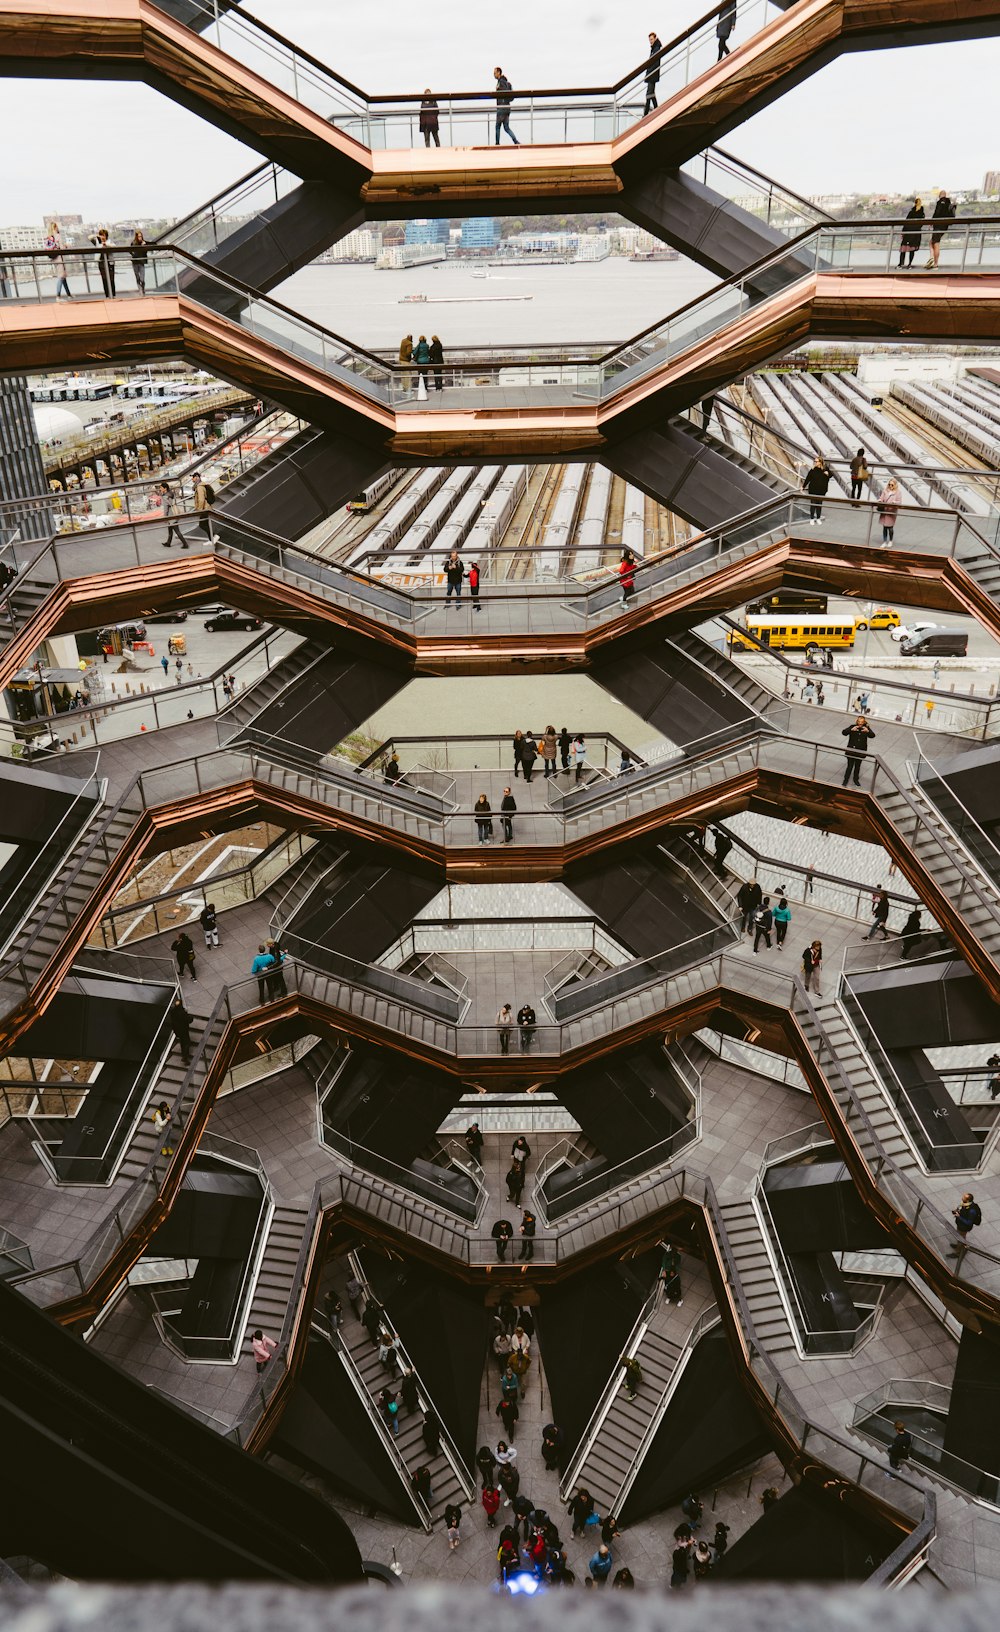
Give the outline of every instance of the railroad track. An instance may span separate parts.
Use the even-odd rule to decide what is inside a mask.
[[[988,465],[926,420],[914,409],[892,398],[886,400],[886,406],[891,416],[898,420],[903,429],[920,439],[934,455],[942,466],[965,469],[972,475],[989,473]]]
[[[506,547],[498,554],[498,561],[505,557],[508,565],[503,579],[508,582],[524,582],[534,575],[534,548],[543,533],[557,494],[564,466],[552,463],[548,465],[532,499],[529,484],[527,516],[516,544],[508,551]]]

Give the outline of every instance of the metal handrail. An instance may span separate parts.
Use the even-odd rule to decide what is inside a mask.
[[[565,1501],[578,1482],[580,1472],[592,1450],[622,1385],[622,1358],[633,1358],[640,1346],[650,1321],[662,1298],[663,1284],[658,1277],[642,1305],[631,1330],[621,1350],[621,1358],[615,1361],[611,1374],[585,1427],[576,1448],[559,1483],[560,1498]],[[616,1506],[612,1502],[611,1513],[617,1512]]]
[[[672,1400],[698,1343],[708,1332],[721,1323],[721,1316],[714,1307],[703,1312],[690,1329],[674,1368],[648,1418],[644,1432],[613,1500],[612,1507],[616,1513],[622,1509]]]

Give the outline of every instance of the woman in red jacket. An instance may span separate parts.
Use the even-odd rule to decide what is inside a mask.
[[[621,591],[621,604],[626,607],[629,598],[634,592],[634,584],[636,561],[630,550],[626,549],[623,553],[618,571]]]

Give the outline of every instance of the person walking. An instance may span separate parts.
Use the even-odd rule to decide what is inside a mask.
[[[725,878],[727,871],[725,864],[726,858],[733,847],[733,841],[723,829],[716,827],[712,831],[714,842],[714,867],[718,877]]]
[[[982,1224],[982,1212],[971,1191],[962,1195],[960,1206],[954,1209],[952,1214],[956,1222],[956,1241],[948,1256],[956,1256],[968,1246],[968,1237],[972,1229]]]
[[[572,1536],[577,1536],[583,1533],[589,1518],[595,1509],[594,1499],[584,1485],[580,1486],[567,1505],[566,1511],[572,1520]]]
[[[744,882],[737,893],[737,903],[741,916],[741,933],[749,934],[753,926],[754,918],[763,898],[763,892],[758,881],[755,877]]]
[[[479,595],[480,581],[480,571],[477,561],[472,561],[468,573],[468,585],[474,613],[482,610]]]
[[[599,1585],[603,1586],[607,1581],[613,1565],[613,1558],[610,1550],[603,1542],[590,1558],[588,1566],[593,1580]]]
[[[637,1397],[638,1390],[643,1381],[643,1375],[640,1363],[634,1356],[623,1356],[620,1362],[624,1372],[623,1382],[627,1397],[633,1403]]]
[[[425,392],[428,388],[429,378],[430,352],[429,344],[425,335],[421,334],[413,348],[412,355],[412,361],[417,373],[418,381],[422,382]]]
[[[922,231],[922,226],[917,223],[924,223],[926,218],[921,199],[917,196],[905,217],[905,222],[913,224],[904,227],[901,239],[898,269],[906,267],[912,268],[915,253],[920,250]]]
[[[114,262],[113,247],[110,243],[108,230],[101,227],[96,234],[91,236],[90,243],[102,251],[97,258],[100,275],[105,297],[113,299],[116,295],[116,288],[115,284],[116,270]]]
[[[913,908],[908,916],[900,933],[901,945],[901,961],[906,961],[915,954],[917,945],[923,934],[920,908]]]
[[[481,1501],[486,1517],[487,1527],[496,1528],[496,1517],[500,1503],[500,1491],[495,1484],[490,1483],[489,1485],[484,1485],[481,1492]]]
[[[496,87],[496,104],[495,145],[500,145],[500,134],[503,129],[514,144],[519,145],[518,140],[510,127],[510,110],[513,99],[512,86],[500,66],[494,68],[494,76]]]
[[[398,1436],[399,1430],[398,1413],[399,1407],[397,1397],[391,1389],[382,1388],[376,1397],[376,1404],[381,1413],[384,1420],[394,1436]]]
[[[433,1411],[426,1411],[420,1432],[427,1452],[432,1458],[440,1452],[441,1430],[441,1423]]]
[[[718,43],[718,51],[717,60],[720,61],[731,53],[728,42],[734,30],[737,13],[737,0],[724,0],[719,11],[716,32]]]
[[[513,1396],[503,1395],[495,1408],[495,1415],[501,1419],[505,1433],[509,1440],[513,1440],[516,1432],[516,1426],[519,1416],[519,1407],[515,1391]]]
[[[894,1437],[888,1448],[888,1457],[892,1471],[887,1477],[894,1477],[904,1461],[908,1460],[912,1453],[913,1444],[911,1435],[901,1420],[894,1422]]]
[[[861,498],[864,485],[871,478],[863,448],[859,447],[850,463],[851,489],[849,493],[856,506]]]
[[[455,1504],[450,1504],[446,1506],[444,1517],[449,1551],[455,1551],[460,1544],[460,1527],[462,1515],[460,1507]]]
[[[572,742],[568,729],[564,726],[560,731],[558,739],[561,767],[561,771],[568,772],[570,768],[570,757]]]
[[[460,604],[462,591],[462,584],[465,574],[464,562],[460,558],[457,550],[453,550],[449,556],[446,565],[446,575],[447,585],[446,600],[450,603],[453,594]]]
[[[875,734],[864,715],[859,713],[854,724],[843,729],[841,735],[847,738],[846,763],[842,786],[846,786],[853,775],[854,786],[859,786],[860,772],[869,741],[874,740]]]
[[[663,46],[655,32],[651,32],[648,37],[650,52],[646,66],[645,83],[645,102],[643,112],[643,117],[658,106],[656,88],[660,78],[660,63]]]
[[[52,222],[45,240],[45,247],[53,266],[57,281],[55,295],[57,301],[64,293],[67,298],[72,298],[67,278],[65,261],[62,252],[63,246],[58,222]]]
[[[513,841],[513,817],[517,809],[510,787],[504,787],[500,808],[503,829],[504,843],[509,843]]]
[[[411,1485],[414,1491],[425,1507],[429,1507],[432,1500],[432,1482],[429,1468],[425,1465],[420,1465],[411,1476]]]
[[[538,756],[538,746],[530,729],[521,742],[521,763],[522,771],[525,781],[530,784],[534,765]]]
[[[536,1228],[536,1217],[529,1209],[524,1209],[519,1232],[521,1239],[521,1245],[519,1253],[519,1260],[523,1263],[533,1259]]]
[[[433,140],[434,145],[440,148],[439,124],[439,111],[438,104],[432,93],[431,88],[427,87],[420,105],[419,120],[419,129],[423,136],[425,147],[429,148]]]
[[[203,931],[206,948],[220,946],[216,909],[214,903],[208,903],[202,910],[199,916],[199,921]]]
[[[484,1444],[479,1449],[476,1454],[475,1461],[482,1480],[482,1487],[484,1491],[493,1486],[497,1467],[497,1461],[489,1446]]]
[[[148,256],[148,248],[141,229],[136,229],[129,250],[136,286],[141,295],[145,295],[146,289],[146,275]]]
[[[210,513],[216,499],[214,488],[206,482],[203,475],[199,473],[195,486],[194,497],[194,509],[201,517],[199,524],[200,529],[210,543],[217,542]]]
[[[412,1414],[420,1409],[419,1389],[416,1377],[412,1369],[407,1369],[402,1376],[400,1386],[400,1398],[407,1411]]]
[[[882,528],[882,547],[888,547],[892,544],[901,496],[901,491],[896,480],[891,478],[882,493],[879,504],[879,521]]]
[[[277,1348],[277,1343],[272,1339],[264,1334],[261,1329],[256,1329],[253,1333],[251,1348],[256,1364],[256,1370],[258,1374],[262,1373]]]
[[[182,1060],[185,1065],[189,1063],[190,1055],[190,1041],[191,1017],[184,1004],[179,994],[174,999],[169,1012],[169,1017],[171,1029],[180,1049]]]
[[[491,815],[492,808],[484,791],[478,798],[474,807],[474,815],[476,823],[478,843],[484,845],[492,842],[493,830]]]
[[[504,1004],[498,1012],[496,1018],[499,1045],[501,1054],[505,1055],[509,1054],[509,1048],[511,1032],[513,1021],[513,1012],[510,1002]]]
[[[761,938],[765,941],[767,949],[771,950],[771,930],[773,923],[773,915],[770,905],[770,897],[764,896],[754,916],[754,954],[758,954]]]
[[[626,607],[629,600],[634,593],[635,583],[636,559],[630,550],[624,549],[618,570],[622,606]]]
[[[716,1524],[712,1543],[717,1561],[724,1557],[727,1550],[730,1527],[719,1519]]]
[[[466,1148],[472,1158],[481,1165],[484,1138],[478,1121],[473,1121],[466,1130],[464,1137]]]
[[[543,760],[543,775],[546,780],[557,774],[558,739],[554,727],[550,725],[545,728],[541,742],[541,752]]]
[[[505,1177],[508,1193],[507,1199],[510,1204],[519,1206],[525,1178],[524,1170],[521,1164],[513,1162]]]
[[[511,1160],[525,1166],[531,1155],[531,1146],[523,1135],[518,1135],[511,1146]]]
[[[259,943],[257,951],[251,965],[251,974],[257,976],[258,982],[259,1003],[263,1004],[267,1001],[268,991],[267,973],[272,967],[272,958],[264,943]]]
[[[930,257],[926,264],[926,269],[937,269],[939,264],[940,246],[945,233],[955,224],[955,209],[954,204],[945,190],[939,190],[931,220]]]
[[[546,1468],[550,1471],[558,1471],[561,1459],[564,1437],[563,1432],[554,1422],[543,1426],[542,1435],[541,1454]]]
[[[179,979],[186,973],[192,981],[196,979],[195,952],[194,946],[190,938],[185,931],[181,931],[172,943],[170,949],[175,955]]]
[[[778,904],[772,911],[772,917],[774,926],[777,949],[782,951],[791,918],[791,911],[786,897],[782,896]]]
[[[399,363],[402,369],[401,388],[404,393],[411,391],[413,382],[411,365],[413,352],[413,337],[410,333],[401,340],[398,357]]]
[[[507,1247],[513,1235],[513,1228],[510,1222],[504,1219],[495,1221],[491,1231],[491,1235],[496,1247],[497,1261],[504,1262],[506,1258]]]
[[[429,346],[429,356],[434,378],[434,389],[440,393],[443,389],[443,366],[444,362],[443,345],[438,335],[432,335]]]
[[[532,1362],[530,1352],[531,1340],[521,1325],[517,1325],[511,1337],[512,1347],[510,1359],[510,1367],[520,1387],[520,1399],[524,1400],[526,1391],[525,1380]]]
[[[876,933],[881,932],[883,940],[888,940],[889,936],[887,926],[887,921],[890,909],[890,903],[889,898],[885,891],[880,889],[876,893],[873,902],[873,920],[870,928],[864,939],[869,942]]]
[[[822,456],[817,456],[804,481],[804,489],[810,495],[809,514],[809,525],[822,525],[822,516],[823,500],[828,490],[831,478]]]
[[[515,780],[523,768],[522,761],[523,749],[525,738],[524,734],[519,728],[514,734],[512,742],[513,762],[513,776]]]
[[[814,990],[817,997],[823,997],[819,985],[822,967],[822,943],[817,939],[804,949],[802,954],[803,984],[807,992]]]
[[[578,734],[575,738],[572,747],[572,755],[575,766],[575,782],[579,783],[582,779],[587,763],[587,753],[585,740],[582,734]]]

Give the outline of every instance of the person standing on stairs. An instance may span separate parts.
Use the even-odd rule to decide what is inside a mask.
[[[714,865],[717,876],[721,878],[725,878],[727,870],[725,866],[726,857],[733,847],[733,841],[723,829],[716,827],[712,829],[714,841]]]
[[[724,0],[719,10],[716,28],[716,35],[718,42],[717,62],[730,54],[730,48],[728,42],[734,30],[737,14],[737,0]]]
[[[183,1064],[188,1065],[190,1058],[190,1040],[191,1018],[179,994],[174,999],[169,1015],[171,1029],[177,1041],[180,1050]]]
[[[425,1414],[421,1431],[423,1441],[428,1454],[433,1457],[440,1453],[441,1441],[441,1423],[433,1411],[428,1410]]]
[[[429,1468],[425,1465],[420,1465],[411,1476],[411,1485],[414,1491],[428,1509],[431,1505],[432,1497],[432,1482]]]
[[[888,1449],[888,1458],[893,1471],[886,1476],[891,1478],[895,1476],[903,1462],[909,1459],[912,1453],[913,1444],[911,1436],[902,1421],[896,1421],[894,1425],[895,1435]]]
[[[622,1356],[621,1363],[624,1373],[624,1386],[628,1400],[632,1403],[636,1400],[639,1388],[643,1381],[643,1375],[640,1363],[634,1356]]]
[[[400,1398],[408,1413],[413,1413],[419,1409],[419,1390],[416,1377],[413,1371],[409,1369],[403,1373],[400,1385]]]
[[[957,1256],[968,1247],[968,1237],[972,1229],[982,1224],[982,1212],[971,1191],[962,1195],[960,1206],[952,1210],[956,1223],[957,1239],[952,1249],[950,1249],[949,1256]]]
[[[396,1396],[390,1389],[382,1388],[376,1398],[376,1404],[382,1415],[384,1420],[391,1429],[394,1436],[398,1436],[399,1429],[398,1416],[398,1401]]]
[[[153,1111],[151,1119],[157,1133],[163,1135],[171,1120],[172,1114],[169,1104],[164,1099]],[[174,1146],[165,1137],[160,1152],[161,1156],[170,1157],[173,1153]]]
[[[650,54],[646,64],[645,85],[645,98],[643,117],[658,106],[656,88],[660,78],[660,62],[663,49],[662,43],[655,32],[650,32],[649,37]]]
[[[262,1330],[258,1329],[253,1332],[251,1347],[256,1364],[256,1370],[258,1374],[263,1372],[277,1348],[277,1343],[269,1337],[265,1336]]]

